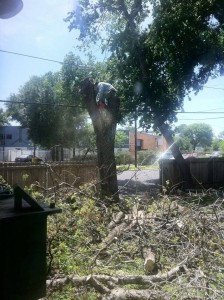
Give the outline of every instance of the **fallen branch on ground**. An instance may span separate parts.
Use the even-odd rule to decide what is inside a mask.
[[[115,276],[101,275],[81,276],[83,277],[75,276],[69,276],[55,279],[47,281],[47,286],[54,288],[61,288],[65,285],[70,283],[74,286],[89,285],[102,295],[102,300],[123,299],[121,300],[130,299],[142,299],[140,300],[149,299],[165,299],[161,292],[149,290],[149,286],[153,288],[153,284],[156,283],[171,281],[181,273],[186,272],[187,268],[184,264],[186,260],[179,265],[167,272],[160,274],[148,276]],[[140,285],[147,286],[147,289],[141,290],[122,288],[118,287],[132,284],[136,284]]]

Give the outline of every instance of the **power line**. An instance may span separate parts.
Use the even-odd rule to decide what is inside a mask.
[[[54,60],[50,59],[37,56],[30,55],[16,52],[9,51],[0,49],[0,52],[2,52],[15,55],[31,58],[36,59],[47,61],[53,62],[61,64],[63,64],[63,62],[56,60]],[[201,86],[205,88],[215,89],[224,90],[224,88],[214,87],[203,85],[205,86]],[[77,66],[81,67],[90,68],[88,67],[83,65],[79,65]]]
[[[68,107],[77,108],[81,108],[85,109],[86,107],[78,105],[70,105],[66,104],[52,103],[51,104],[43,102],[39,103],[40,102],[32,102],[18,101],[2,100],[0,100],[0,102],[10,103],[19,104],[36,105],[52,106],[55,107],[53,106]]]
[[[191,111],[193,112],[186,111],[188,112],[184,111],[182,112],[176,111],[173,113],[184,114],[217,114],[224,113],[223,111],[218,112],[216,111]]]
[[[16,101],[6,100],[0,99],[0,102],[7,103],[21,104],[32,105],[37,105],[54,106],[68,107],[79,108],[86,108],[86,107],[79,105],[72,105],[56,103],[51,103],[51,104],[44,102],[34,102],[20,101]],[[184,112],[175,111],[172,113],[183,114],[192,114],[190,113],[197,114],[224,114],[224,111],[219,112],[215,111],[196,111],[190,112],[182,111]],[[158,110],[156,111],[150,111],[150,113],[155,113],[164,112]],[[223,118],[221,117],[217,117],[214,119]],[[183,119],[186,120],[194,120],[194,119]],[[126,110],[122,110],[121,108],[121,111],[128,111]],[[139,112],[143,112],[141,111],[139,110]],[[132,111],[135,112],[135,110]],[[208,117],[207,119],[209,119]]]
[[[53,62],[61,64],[63,64],[63,62],[59,61],[46,58],[36,56],[25,54],[14,52],[4,50],[0,49],[0,52],[2,52],[10,54],[22,56],[36,59],[47,61]]]
[[[63,65],[63,62],[55,60],[50,59],[37,56],[30,55],[16,52],[8,51],[0,49],[0,52],[3,52],[9,54],[17,55],[30,58],[42,60],[47,61],[58,63],[62,65]],[[77,67],[89,69],[91,69],[91,68],[85,65],[83,65],[77,64]]]
[[[204,86],[202,87],[213,89],[224,90],[224,88],[214,87],[208,86]]]
[[[178,119],[178,121],[198,121],[213,120],[220,119],[224,119],[224,117],[217,117],[215,118],[198,119]]]

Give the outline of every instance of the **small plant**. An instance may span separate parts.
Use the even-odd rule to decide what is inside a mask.
[[[115,156],[117,164],[118,165],[126,165],[133,164],[134,162],[134,158],[129,151],[121,151],[117,152]]]
[[[144,166],[145,165],[151,165],[156,161],[157,157],[157,156],[156,152],[151,150],[146,150],[148,151],[138,151],[138,157],[137,155],[138,161],[138,165]]]
[[[22,174],[22,179],[25,183],[29,178],[29,175],[27,174]]]

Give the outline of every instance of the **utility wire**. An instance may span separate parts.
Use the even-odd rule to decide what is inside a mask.
[[[63,62],[56,60],[54,60],[50,59],[37,56],[30,55],[16,52],[9,51],[0,49],[0,52],[3,52],[9,54],[17,55],[30,58],[42,60],[51,62],[58,63],[62,65],[63,65]],[[76,65],[83,68],[91,69],[90,68],[90,67],[83,65]]]
[[[53,106],[68,107],[79,108],[83,108],[83,109],[87,107],[76,105],[61,104],[57,103],[51,103],[51,104],[43,102],[39,103],[41,102],[32,102],[18,101],[2,100],[0,100],[0,102],[12,103],[16,104],[20,104],[35,105],[39,105],[50,106],[55,107]]]
[[[182,114],[217,114],[224,113],[224,111],[216,112],[218,111],[191,111],[193,112],[186,111],[188,112],[184,111],[182,112],[176,111],[175,112],[175,113]]]
[[[5,53],[17,55],[31,58],[42,60],[53,62],[61,64],[63,64],[63,62],[59,61],[46,58],[44,58],[36,56],[29,55],[15,52],[8,51],[0,49],[0,52],[4,52]]]
[[[217,117],[215,118],[198,119],[178,119],[178,121],[198,121],[213,120],[220,119],[224,119],[224,117]]]
[[[224,88],[214,87],[208,86],[204,86],[202,87],[213,89],[224,90]]]
[[[51,104],[44,102],[32,102],[20,101],[2,100],[1,98],[0,102],[9,103],[19,104],[34,105],[39,105],[50,106],[54,107],[55,106],[66,107],[81,108],[85,109],[87,107],[79,105],[74,105],[55,103],[49,103]],[[198,111],[188,112],[184,111],[178,112],[180,111],[175,111],[172,113],[183,114],[224,114],[224,111],[219,112],[215,111]],[[155,113],[164,112],[158,110],[156,111],[148,111],[151,113]],[[138,112],[143,112],[145,111],[138,110]],[[122,110],[122,109],[119,111],[128,111],[126,110]],[[134,109],[132,112],[136,112]],[[185,119],[183,120],[187,120],[189,119]],[[221,116],[220,118],[222,118]],[[194,120],[193,118],[192,120]]]
[[[61,64],[63,64],[63,62],[55,60],[50,59],[37,56],[30,55],[16,52],[9,51],[0,49],[0,52],[2,52],[15,55],[27,57],[41,60],[53,62]],[[224,90],[224,88],[215,87],[207,86],[202,86],[206,88],[215,89]],[[88,68],[87,66],[82,65],[78,65],[79,67],[83,67]]]

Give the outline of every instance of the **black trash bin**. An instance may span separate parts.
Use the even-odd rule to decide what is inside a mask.
[[[61,210],[56,208],[52,208],[41,205],[32,198],[18,186],[14,187],[14,196],[7,195],[6,199],[0,199],[0,300],[34,300],[42,298],[46,295],[46,250],[47,228],[47,216],[61,212]]]

